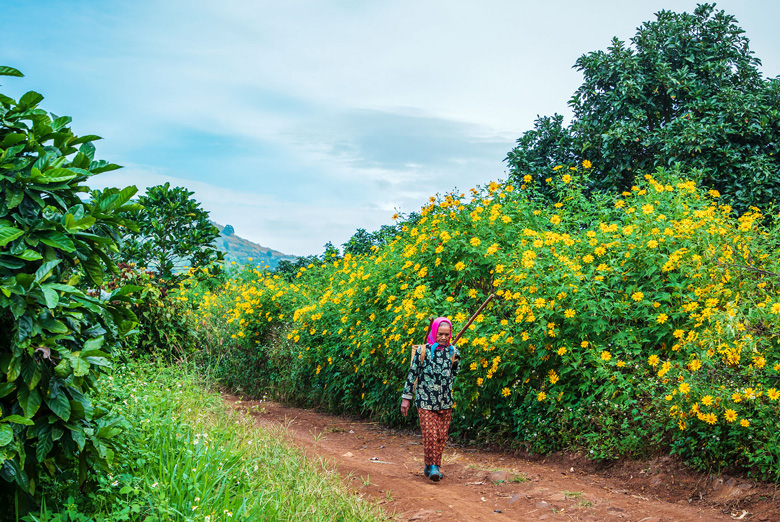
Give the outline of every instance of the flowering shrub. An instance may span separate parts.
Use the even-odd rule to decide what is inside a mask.
[[[513,440],[531,450],[586,449],[599,459],[657,451],[660,443],[697,465],[751,467],[762,476],[779,471],[780,446],[776,444],[780,362],[778,278],[777,220],[754,209],[737,219],[715,191],[705,192],[677,174],[661,170],[621,195],[585,197],[587,162],[580,168],[555,167],[541,189],[529,175],[520,186],[494,183],[466,194],[451,193],[432,198],[413,225],[401,224],[402,234],[369,255],[334,257],[322,265],[302,267],[290,283],[273,273],[256,271],[202,298],[201,318],[224,316],[236,330],[232,335],[262,354],[263,368],[256,376],[276,393],[341,410],[365,413],[390,423],[404,422],[397,410],[412,344],[422,342],[430,315],[447,315],[458,328],[492,291],[497,296],[458,342],[463,358],[455,392],[454,433],[472,438]],[[539,194],[550,185],[561,200],[553,203]]]

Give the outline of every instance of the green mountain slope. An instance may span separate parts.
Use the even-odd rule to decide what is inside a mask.
[[[235,235],[233,227],[229,225],[223,226],[217,223],[211,222],[220,230],[220,236],[215,242],[218,249],[224,252],[227,263],[246,264],[248,263],[262,267],[266,265],[273,269],[277,267],[278,263],[283,260],[293,261],[297,260],[296,256],[288,255],[278,251],[260,245]]]

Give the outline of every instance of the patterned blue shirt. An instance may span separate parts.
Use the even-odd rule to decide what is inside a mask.
[[[436,349],[438,344],[426,345],[425,361],[420,363],[419,347],[415,352],[408,374],[404,388],[402,398],[412,400],[412,394],[415,389],[414,384],[417,380],[415,406],[427,410],[443,410],[452,408],[453,404],[452,391],[455,378],[458,372],[460,357],[458,348],[454,345],[443,349]]]

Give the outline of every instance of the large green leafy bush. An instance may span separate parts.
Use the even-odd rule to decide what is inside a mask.
[[[101,371],[109,365],[118,339],[134,327],[134,317],[125,304],[133,287],[117,288],[109,294],[100,291],[106,271],[116,270],[108,252],[115,250],[121,227],[132,226],[120,216],[138,207],[130,202],[136,187],[90,192],[84,183],[93,175],[115,169],[119,166],[95,159],[94,135],[76,137],[68,126],[72,118],[52,116],[37,106],[44,97],[29,91],[16,101],[0,93],[0,493],[0,505],[9,505],[11,494],[19,499],[35,493],[38,474],[76,471],[83,482],[90,466],[109,464],[113,458],[110,439],[118,433],[120,420],[107,418],[104,411],[94,408],[88,395]],[[21,76],[18,70],[0,66],[0,75]]]
[[[709,4],[697,6],[692,14],[660,11],[655,21],[643,24],[628,44],[615,38],[607,50],[587,53],[577,60],[575,68],[583,73],[583,82],[569,102],[573,115],[572,123],[566,127],[560,115],[538,118],[534,128],[523,135],[506,159],[516,182],[528,173],[540,180],[546,178],[549,167],[574,163],[586,157],[593,165],[592,188],[603,190],[624,190],[632,185],[638,174],[651,173],[657,168],[677,166],[700,177],[702,184],[721,192],[725,200],[741,213],[753,205],[765,208],[780,197],[780,78],[764,79],[759,69],[760,62],[749,48],[749,41],[733,17]]]

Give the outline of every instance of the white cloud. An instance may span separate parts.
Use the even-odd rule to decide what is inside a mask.
[[[606,48],[612,36],[629,39],[637,26],[661,9],[692,11],[697,0],[649,0],[638,4],[622,0],[527,2],[505,0],[353,1],[189,0],[142,0],[118,3],[80,2],[64,7],[59,3],[9,3],[3,14],[14,22],[5,27],[5,52],[30,77],[3,83],[20,93],[32,88],[46,94],[45,109],[73,116],[76,132],[103,135],[97,155],[131,167],[95,178],[100,183],[147,186],[167,181],[188,187],[218,222],[234,225],[238,234],[289,254],[320,253],[324,242],[344,243],[357,228],[374,229],[388,221],[395,207],[407,212],[419,209],[429,195],[458,187],[463,190],[504,176],[503,157],[539,114],[568,113],[566,102],[582,79],[571,65],[585,52]],[[772,21],[780,17],[780,3],[721,0],[717,6],[737,15],[769,75],[780,73],[778,46]],[[68,53],[63,53],[60,32],[38,32],[39,25],[68,28]]]

